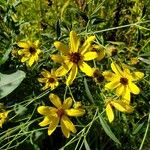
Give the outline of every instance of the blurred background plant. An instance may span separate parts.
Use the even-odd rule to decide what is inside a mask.
[[[150,4],[149,0],[111,0],[58,0],[0,0],[0,82],[2,82],[2,77],[6,74],[13,78],[12,74],[18,70],[22,70],[26,75],[15,87],[8,96],[6,93],[5,97],[1,98],[2,107],[10,111],[8,118],[0,130],[0,149],[25,149],[46,150],[50,148],[54,150],[61,149],[74,149],[78,150],[83,149],[89,150],[90,149],[97,150],[109,149],[124,150],[136,149],[150,150],[150,132],[149,128],[150,120],[150,110],[149,112],[150,103],[149,99],[150,95],[150,58],[149,60],[150,52]],[[37,80],[40,76],[42,69],[50,70],[59,66],[50,59],[50,55],[57,52],[52,43],[57,40],[67,42],[70,30],[76,31],[80,37],[82,42],[87,36],[95,34],[96,38],[96,44],[100,45],[102,50],[105,51],[105,58],[100,61],[95,61],[91,62],[92,66],[99,68],[99,75],[103,71],[110,70],[111,60],[130,65],[131,70],[138,70],[144,72],[145,76],[138,84],[141,89],[141,94],[132,96],[131,102],[135,109],[133,113],[128,115],[115,111],[115,122],[109,124],[105,114],[105,95],[112,97],[113,93],[108,92],[104,90],[105,80],[98,80],[99,78],[86,77],[80,73],[71,86],[67,88],[64,84],[64,79],[60,79],[60,85],[53,92],[58,94],[62,98],[68,96],[72,96],[76,101],[81,101],[86,111],[86,115],[80,119],[73,120],[77,127],[78,133],[66,140],[60,131],[60,127],[50,136],[47,135],[47,127],[41,128],[38,125],[42,118],[36,110],[39,105],[47,105],[48,95],[52,90],[41,91],[42,87]],[[18,55],[18,42],[27,40],[33,41],[38,40],[40,41],[39,47],[42,51],[39,61],[31,67],[27,67],[26,64],[20,62],[20,58]],[[7,85],[13,84],[8,82]],[[0,87],[0,91],[3,87]]]

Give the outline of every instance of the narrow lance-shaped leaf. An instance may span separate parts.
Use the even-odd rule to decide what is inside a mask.
[[[111,130],[109,126],[100,114],[99,115],[100,122],[104,130],[109,137],[115,142],[119,144],[121,144],[114,134]]]

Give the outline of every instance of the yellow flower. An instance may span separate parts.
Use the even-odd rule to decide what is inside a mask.
[[[62,66],[57,69],[57,73],[59,76],[63,76],[67,74],[69,71],[69,75],[66,82],[66,85],[71,85],[76,76],[78,72],[78,68],[87,75],[90,76],[92,76],[92,69],[85,61],[93,60],[94,59],[98,56],[96,52],[93,52],[89,51],[90,45],[91,47],[91,42],[94,41],[95,37],[96,36],[92,36],[88,37],[86,41],[81,46],[80,42],[79,38],[78,38],[76,33],[73,31],[71,31],[70,34],[70,40],[69,47],[58,41],[54,42],[54,45],[57,49],[61,51],[62,55],[52,55],[52,57],[51,58],[56,62],[62,63]]]
[[[106,106],[106,114],[110,123],[114,120],[114,115],[113,108],[115,108],[119,111],[122,112],[129,113],[133,112],[133,108],[128,104],[124,101],[122,100],[113,100],[109,99],[108,101],[107,99]]]
[[[39,58],[39,54],[41,53],[41,50],[38,48],[39,40],[36,40],[33,44],[31,41],[23,42],[19,42],[18,45],[21,49],[22,47],[22,49],[18,51],[18,53],[21,57],[21,62],[26,62],[28,66],[29,64],[30,68],[32,66],[34,62],[37,62]]]
[[[72,104],[72,99],[70,97],[64,100],[63,104],[60,99],[57,95],[53,94],[50,94],[49,96],[51,103],[56,107],[43,106],[39,106],[37,110],[42,115],[44,115],[44,120],[38,124],[41,126],[45,126],[49,125],[48,130],[48,135],[51,135],[54,131],[60,122],[61,129],[63,133],[66,138],[69,138],[70,134],[70,132],[75,133],[76,133],[76,129],[74,125],[71,121],[68,116],[74,116],[78,117],[84,115],[85,111],[84,109],[80,108],[71,108]]]
[[[41,73],[43,77],[44,78],[38,78],[38,81],[42,83],[45,83],[45,86],[41,89],[44,90],[50,88],[51,88],[51,90],[55,89],[59,84],[56,74],[54,70],[51,70],[51,74],[49,71],[45,70],[41,72]]]
[[[5,112],[1,112],[0,115],[0,126],[2,129],[2,126],[6,120],[7,117],[9,112],[7,111],[3,111]]]
[[[137,94],[141,93],[140,92],[140,89],[135,85],[134,81],[136,81],[142,78],[143,78],[144,74],[141,72],[133,72],[132,74],[128,68],[124,68],[123,70],[115,63],[111,63],[111,67],[114,73],[107,71],[103,72],[103,74],[106,80],[111,81],[105,85],[106,90],[107,89],[112,89],[110,90],[116,89],[115,93],[119,96],[122,96],[124,100],[125,99],[127,103],[130,103],[130,93]]]

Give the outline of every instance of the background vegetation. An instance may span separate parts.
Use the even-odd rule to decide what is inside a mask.
[[[0,73],[9,75],[20,69],[25,73],[21,83],[12,93],[2,98],[0,104],[1,109],[11,110],[7,121],[0,130],[0,149],[17,149],[45,150],[51,149],[53,150],[62,149],[71,150],[69,149],[81,150],[79,149],[106,150],[112,149],[119,150],[135,150],[139,149],[150,150],[150,132],[149,128],[150,120],[150,103],[149,99],[150,95],[150,0],[60,0],[2,0],[0,2]],[[133,70],[135,69],[144,72],[145,76],[138,84],[141,90],[141,94],[132,96],[132,103],[135,109],[132,114],[126,114],[115,112],[116,117],[114,122],[110,124],[104,112],[105,106],[102,94],[105,94],[104,86],[106,81],[96,83],[93,78],[84,76],[81,74],[78,76],[70,87],[66,87],[62,79],[59,87],[52,91],[63,98],[64,93],[68,96],[73,95],[74,99],[81,100],[86,110],[86,115],[73,121],[77,124],[78,133],[68,139],[63,136],[59,128],[50,136],[47,135],[47,127],[41,128],[38,124],[42,118],[37,112],[37,107],[42,104],[47,104],[48,95],[52,90],[41,91],[42,87],[37,79],[40,75],[42,69],[48,69],[57,68],[57,65],[50,59],[50,55],[56,52],[53,42],[57,40],[68,42],[68,35],[71,30],[76,31],[80,37],[84,38],[86,36],[94,34],[98,43],[104,46],[107,54],[103,60],[96,63],[96,66],[102,71],[110,69],[111,59],[120,63],[124,63],[130,65]],[[20,57],[16,54],[19,48],[17,44],[20,40],[40,40],[40,48],[43,52],[38,63],[34,64],[32,67],[28,67],[24,64],[20,62]]]

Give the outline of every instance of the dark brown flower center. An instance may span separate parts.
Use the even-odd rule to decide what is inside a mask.
[[[104,81],[104,76],[102,75],[100,75],[96,78],[99,83]]]
[[[63,109],[61,108],[62,109],[58,109],[57,114],[60,119],[64,114],[65,113]]]
[[[100,73],[98,69],[96,69],[93,73],[93,77],[95,78],[99,77]]]
[[[30,47],[29,50],[30,53],[32,54],[36,53],[36,49],[34,47]]]
[[[49,82],[51,83],[55,82],[55,79],[51,77],[50,79],[49,77]]]
[[[120,81],[121,84],[126,85],[128,84],[128,79],[126,78],[121,78]]]
[[[70,60],[71,62],[72,60],[72,62],[77,64],[81,59],[81,57],[80,53],[76,52],[69,54]]]

